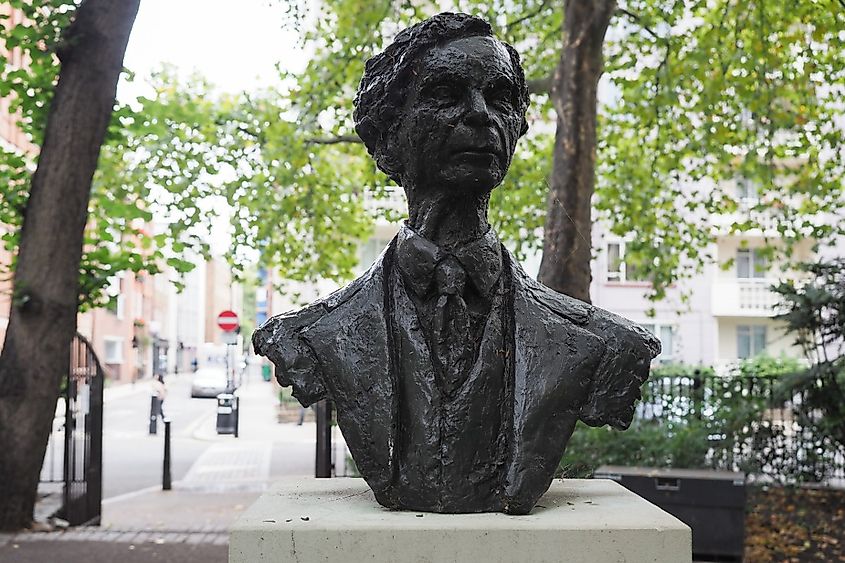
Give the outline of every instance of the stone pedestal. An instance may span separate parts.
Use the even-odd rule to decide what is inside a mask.
[[[239,517],[232,528],[229,552],[229,563],[284,562],[435,562],[591,562],[656,562],[679,563],[691,561],[691,530],[682,522],[610,480],[556,480],[529,516],[513,516],[497,513],[450,515],[388,510],[378,505],[364,480],[347,478],[326,479],[298,478],[279,482]]]

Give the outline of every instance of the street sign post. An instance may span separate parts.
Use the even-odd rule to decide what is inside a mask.
[[[237,314],[233,311],[229,310],[224,310],[217,317],[217,326],[224,331],[226,337],[225,342],[227,346],[226,358],[227,392],[234,392],[235,386],[234,361],[230,358],[231,354],[230,348],[237,344],[237,336],[236,332],[239,328],[239,322]]]
[[[217,320],[218,327],[227,332],[234,332],[239,326],[239,322],[237,314],[233,311],[229,310],[224,310],[218,315]]]

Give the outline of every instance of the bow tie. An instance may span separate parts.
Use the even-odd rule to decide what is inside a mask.
[[[437,278],[458,276],[463,277],[483,296],[488,296],[500,277],[502,269],[502,258],[501,245],[493,230],[489,229],[482,237],[459,247],[447,251],[414,232],[409,226],[403,224],[397,236],[396,263],[405,281],[417,295],[423,297],[435,291],[444,283]],[[457,272],[461,267],[465,273],[465,277],[462,272]]]

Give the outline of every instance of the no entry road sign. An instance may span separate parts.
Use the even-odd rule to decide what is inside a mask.
[[[236,313],[230,310],[225,310],[218,315],[217,320],[218,327],[227,332],[235,331],[239,325],[238,317]]]

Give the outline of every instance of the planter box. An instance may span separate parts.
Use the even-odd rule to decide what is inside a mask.
[[[643,467],[602,466],[594,473],[596,478],[611,479],[675,516],[692,528],[692,549],[694,557],[727,560],[742,560],[744,546],[744,530],[746,495],[744,474],[738,472],[680,469],[663,469]]]

